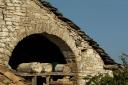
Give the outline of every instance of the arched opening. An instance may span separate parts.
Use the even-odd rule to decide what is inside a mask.
[[[19,42],[17,45],[14,49],[10,58],[9,63],[9,65],[13,68],[11,69],[16,69],[18,65],[22,63],[35,62],[48,63],[52,63],[65,64],[67,63],[65,58],[59,47],[54,43],[47,38],[47,37],[42,34],[33,34],[29,36],[28,36]]]

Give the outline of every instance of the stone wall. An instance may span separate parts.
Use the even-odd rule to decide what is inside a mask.
[[[49,35],[53,35],[58,37],[63,40],[72,51],[74,58],[75,61],[77,65],[78,74],[79,78],[82,78],[82,76],[85,76],[89,74],[93,75],[99,73],[105,73],[109,71],[103,69],[103,65],[104,65],[103,61],[98,53],[90,46],[88,42],[83,39],[77,32],[77,31],[73,29],[66,23],[57,18],[55,14],[48,10],[48,8],[42,6],[38,1],[39,0],[0,0],[0,63],[5,64],[3,65],[8,65],[8,62],[12,52],[15,47],[19,41],[20,41],[27,36],[38,33],[46,33]],[[57,42],[58,41],[54,42],[58,45],[63,46],[57,43]],[[64,51],[63,49],[63,53],[65,53],[68,51]],[[78,85],[82,85],[84,84],[80,84]]]

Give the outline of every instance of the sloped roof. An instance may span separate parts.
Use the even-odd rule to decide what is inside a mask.
[[[103,63],[108,65],[113,64],[117,64],[105,51],[105,50],[100,47],[98,43],[91,38],[84,32],[80,30],[80,27],[75,24],[70,20],[62,15],[58,10],[58,9],[52,6],[49,2],[43,1],[40,0],[40,1],[42,5],[43,6],[47,8],[52,12],[58,17],[58,19],[62,20],[62,21],[67,23],[71,28],[75,29],[82,38],[89,43],[89,45],[93,47],[93,49],[97,51],[98,54],[99,52],[99,54],[103,60],[105,62]]]

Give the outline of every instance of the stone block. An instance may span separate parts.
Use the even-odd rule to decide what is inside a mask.
[[[15,5],[11,3],[10,0],[5,0],[8,1],[7,6],[13,6]]]
[[[9,10],[15,10],[15,7],[13,6],[7,6],[6,9]]]
[[[52,72],[52,64],[48,63],[41,63],[41,64],[43,68],[42,72]]]
[[[71,73],[71,67],[70,69],[69,65],[65,64],[57,64],[55,67],[55,72],[60,72],[67,73]]]
[[[0,43],[0,47],[3,47],[4,49],[5,45],[4,43]]]
[[[0,37],[8,36],[9,33],[7,32],[0,32]]]
[[[0,39],[0,42],[4,43],[7,42],[12,41],[10,39],[5,37],[4,39]],[[1,34],[0,36],[1,38]]]
[[[12,21],[6,21],[6,25],[12,25]]]
[[[38,62],[32,62],[28,63],[23,63],[18,66],[17,71],[21,72],[25,72],[28,73],[26,72],[33,73],[40,73],[41,72],[43,68],[41,64]]]
[[[4,0],[0,0],[0,8],[3,8],[5,5]]]

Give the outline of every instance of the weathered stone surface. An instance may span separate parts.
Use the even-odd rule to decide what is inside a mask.
[[[41,72],[43,68],[41,64],[42,63],[36,62],[32,62],[28,63],[23,63],[18,66],[17,71],[22,72],[28,73],[26,72],[33,73],[40,73]]]
[[[4,7],[5,5],[4,0],[0,0],[0,8]]]
[[[41,64],[43,68],[42,72],[52,72],[52,64],[48,63],[41,63]]]
[[[69,65],[65,64],[57,64],[55,67],[55,72],[59,72],[68,73],[66,74],[71,73],[71,67],[70,69]]]
[[[59,47],[68,63],[75,63],[74,67],[76,71],[74,72],[78,72],[78,76],[80,77],[78,85],[84,85],[79,83],[84,80],[81,78],[89,74],[94,75],[98,73],[111,73],[111,71],[109,70],[104,69],[104,64],[115,64],[115,62],[110,58],[109,57],[102,48],[100,48],[98,44],[92,39],[83,32],[82,31],[81,32],[79,27],[75,25],[72,21],[64,17],[63,16],[62,14],[58,12],[56,8],[52,7],[49,3],[45,2],[40,3],[38,0],[0,0],[0,63],[4,65],[7,65],[14,48],[21,40],[32,34],[36,34],[41,33],[45,35],[46,36]],[[55,36],[59,38],[60,39],[57,39],[51,36]],[[51,69],[46,71],[51,72]],[[52,67],[47,67],[50,68]],[[41,71],[36,71],[39,72]],[[2,85],[2,81],[1,84]]]

